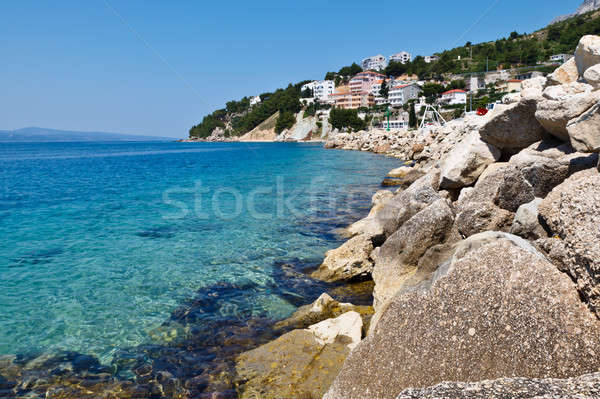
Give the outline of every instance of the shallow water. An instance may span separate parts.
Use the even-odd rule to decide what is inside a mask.
[[[198,334],[223,326],[247,326],[249,320],[276,320],[288,316],[297,306],[312,301],[323,287],[302,274],[320,263],[325,251],[341,243],[333,231],[368,213],[370,197],[387,171],[398,165],[399,161],[365,153],[321,149],[319,144],[167,143],[30,143],[26,144],[1,144],[0,154],[0,354],[17,354],[27,360],[42,353],[64,351],[95,356],[101,364],[122,368],[126,354],[145,352],[149,358],[160,359],[166,346],[194,339],[195,354],[203,348]],[[221,338],[214,346],[228,345]]]

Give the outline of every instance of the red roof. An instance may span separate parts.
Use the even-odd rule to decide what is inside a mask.
[[[443,95],[457,93],[466,93],[466,91],[459,89],[455,89],[453,90],[447,91],[441,94]]]
[[[514,79],[510,79],[512,80],[508,80],[508,82],[518,83],[522,82],[522,80]]]

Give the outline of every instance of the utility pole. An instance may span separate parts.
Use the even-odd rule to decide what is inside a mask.
[[[389,133],[390,129],[390,112],[389,105],[386,112],[387,116],[387,130]]]

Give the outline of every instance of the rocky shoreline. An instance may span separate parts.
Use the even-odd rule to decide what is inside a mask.
[[[511,94],[487,116],[453,121],[443,127],[392,135],[377,131],[330,135],[325,147],[377,152],[412,162],[389,173],[388,184],[399,186],[394,192],[382,191],[375,194],[370,215],[345,229],[349,239],[342,246],[327,253],[324,262],[311,276],[327,281],[352,281],[371,277],[375,284],[372,310],[339,303],[325,293],[285,323],[301,320],[297,328],[268,343],[237,357],[238,391],[241,398],[314,398],[341,399],[364,398],[600,398],[600,238],[600,178],[598,156],[600,149],[600,36],[583,36],[574,57],[551,76],[523,81],[521,94]]]

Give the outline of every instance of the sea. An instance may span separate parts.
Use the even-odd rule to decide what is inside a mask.
[[[246,346],[270,324],[291,315],[300,305],[309,303],[332,287],[313,280],[308,275],[320,264],[326,251],[344,242],[338,230],[369,213],[370,200],[388,170],[400,165],[398,160],[363,152],[324,149],[319,143],[238,143],[98,142],[94,143],[1,143],[0,151],[0,355],[22,366],[41,356],[62,356],[62,361],[84,357],[88,363],[124,378],[133,379],[140,362],[185,378],[186,361],[199,367],[191,374],[199,375],[221,356],[243,329]]]

